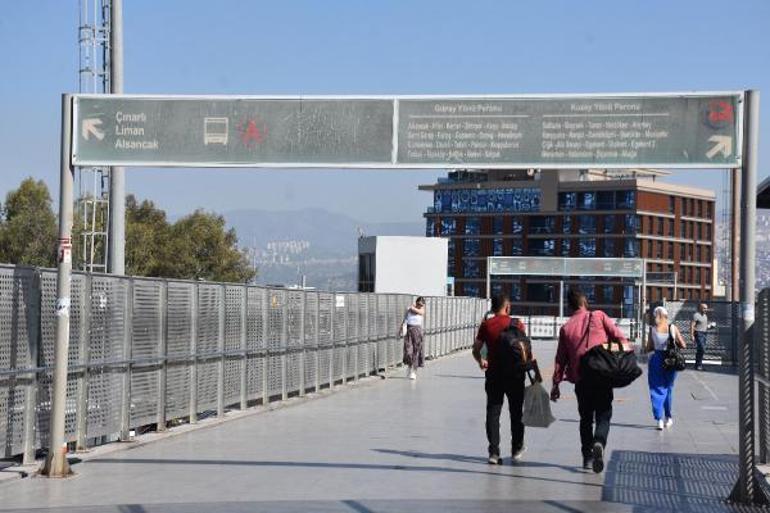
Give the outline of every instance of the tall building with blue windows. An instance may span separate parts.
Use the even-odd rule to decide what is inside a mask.
[[[665,172],[651,169],[626,170],[455,170],[434,184],[420,186],[420,190],[433,192],[433,205],[425,214],[427,236],[448,238],[448,275],[454,278],[456,295],[481,296],[485,293],[486,257],[491,256],[624,257],[645,259],[648,276],[646,299],[651,302],[667,299],[710,300],[713,294],[713,280],[715,195],[713,191],[664,183]],[[511,295],[517,314],[556,315],[558,310],[559,281],[580,286],[594,305],[617,317],[633,317],[639,301],[639,292],[633,283],[619,279],[571,276],[513,277],[492,276],[492,292],[503,291]]]

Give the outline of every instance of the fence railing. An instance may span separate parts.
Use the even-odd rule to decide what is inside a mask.
[[[759,429],[757,438],[760,462],[764,464],[770,463],[770,288],[765,288],[758,294],[756,302],[756,316],[753,331],[755,380],[757,384],[757,408],[756,423]]]
[[[704,358],[705,363],[717,363],[723,365],[734,365],[737,361],[737,341],[738,317],[737,303],[726,301],[707,301],[709,323],[713,323],[714,327],[708,330]],[[693,315],[697,310],[699,301],[669,301],[664,304],[671,319],[686,339],[688,345],[683,352],[687,361],[695,359],[695,342],[690,340],[690,325]]]
[[[195,422],[200,415],[223,415],[228,408],[243,408],[335,386],[400,365],[403,347],[397,331],[413,296],[392,294],[338,293],[270,288],[233,284],[122,277],[98,274],[73,273],[70,313],[70,342],[65,429],[67,440],[82,447],[128,437],[130,429],[151,426],[161,431],[178,418]],[[0,265],[0,440],[5,458],[22,454],[26,462],[34,459],[36,449],[47,447],[55,336],[56,272]],[[427,298],[426,327],[426,355],[432,359],[472,345],[475,327],[488,306],[484,299],[432,297]]]

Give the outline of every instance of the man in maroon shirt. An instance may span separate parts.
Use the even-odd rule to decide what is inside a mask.
[[[523,326],[518,319],[510,318],[510,300],[506,294],[497,294],[492,299],[492,311],[495,316],[489,317],[481,323],[473,348],[473,356],[486,375],[485,388],[487,396],[486,419],[486,432],[488,440],[489,464],[500,464],[500,432],[499,420],[505,395],[507,395],[511,421],[512,451],[514,462],[519,461],[524,453],[524,426],[521,422],[525,382],[523,373],[516,373],[505,367],[495,357],[499,335],[513,324],[523,331]],[[485,344],[487,349],[486,359],[482,357],[481,350]]]
[[[604,470],[604,448],[606,447],[612,413],[613,390],[610,385],[581,377],[580,360],[589,350],[610,340],[619,340],[626,347],[628,343],[624,334],[605,313],[599,310],[589,311],[587,297],[578,289],[571,289],[568,294],[568,304],[573,313],[569,320],[561,327],[555,362],[551,398],[555,403],[560,397],[559,384],[565,379],[575,384],[575,390],[580,418],[581,449],[583,456],[583,467],[587,469],[591,468],[598,474]]]

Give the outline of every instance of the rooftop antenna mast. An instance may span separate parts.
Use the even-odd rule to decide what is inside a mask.
[[[92,272],[107,272],[107,261],[109,213],[109,169],[101,167],[79,167],[76,172],[79,193],[77,202],[81,235],[75,242],[78,246],[79,258],[77,264],[81,270]],[[104,94],[110,91],[110,62],[109,54],[111,0],[79,0],[80,5],[78,34],[79,46],[79,93],[84,94]]]

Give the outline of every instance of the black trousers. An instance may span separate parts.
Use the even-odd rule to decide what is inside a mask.
[[[695,367],[698,368],[702,367],[703,357],[704,359],[705,350],[707,339],[707,332],[697,331],[695,332],[696,354],[696,358]]]
[[[614,396],[612,386],[596,383],[589,380],[581,380],[575,385],[580,421],[581,450],[584,457],[591,457],[593,444],[598,442],[606,446],[609,433],[612,414],[612,403]]]
[[[524,435],[524,426],[522,422],[522,412],[525,384],[524,375],[506,376],[493,376],[487,375],[485,386],[487,397],[486,420],[486,432],[489,445],[488,449],[490,455],[500,455],[500,419],[504,398],[507,397],[510,415],[512,447],[512,452],[516,452],[523,447]]]

